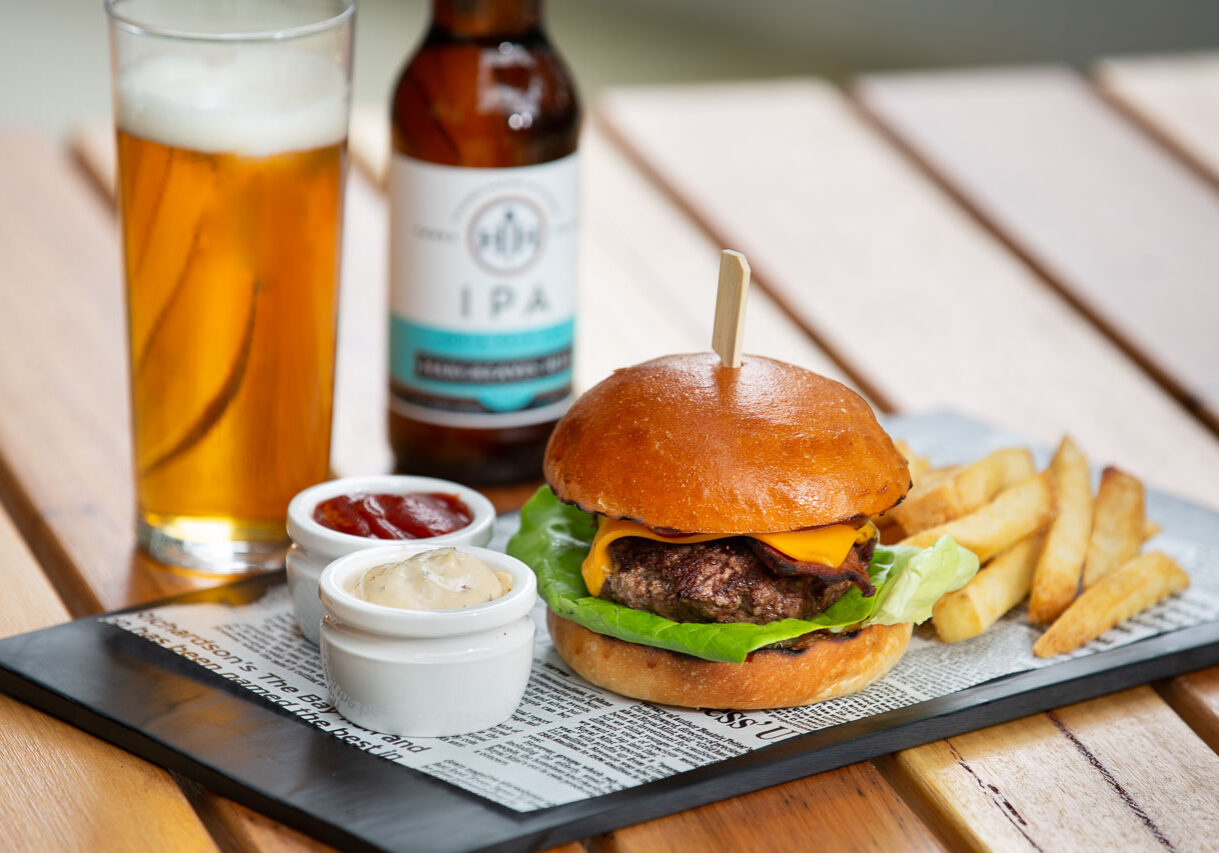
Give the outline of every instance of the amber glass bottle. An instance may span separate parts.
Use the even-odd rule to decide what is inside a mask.
[[[518,482],[540,476],[542,454],[552,427],[569,401],[575,296],[577,217],[577,139],[581,114],[571,76],[542,29],[540,0],[434,0],[431,28],[398,80],[392,103],[390,435],[400,472],[442,476],[473,484]]]

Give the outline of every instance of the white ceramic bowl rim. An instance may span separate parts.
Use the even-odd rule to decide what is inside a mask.
[[[494,570],[507,571],[513,576],[513,587],[506,594],[490,602],[465,608],[435,611],[401,609],[366,602],[347,591],[346,584],[357,575],[375,566],[402,560],[412,555],[449,546],[433,544],[429,540],[408,544],[399,544],[361,550],[339,558],[328,565],[319,579],[319,596],[327,613],[352,627],[397,637],[445,637],[493,629],[510,623],[529,613],[536,602],[536,578],[528,566],[513,557],[481,547],[462,545],[452,546],[481,560]]]
[[[408,542],[440,547],[466,537],[473,528],[494,524],[496,514],[493,505],[480,493],[460,484],[442,479],[409,475],[370,475],[341,478],[320,483],[305,489],[293,497],[288,508],[287,530],[290,537],[300,548],[333,558],[360,548],[368,548],[370,543]],[[473,518],[469,524],[451,533],[419,540],[385,540],[342,533],[323,526],[313,519],[312,514],[317,505],[325,500],[347,494],[364,493],[406,494],[416,492],[435,492],[455,494],[470,508]]]

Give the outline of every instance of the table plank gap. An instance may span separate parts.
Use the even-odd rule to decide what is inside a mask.
[[[935,837],[945,850],[960,851],[972,849],[970,839],[960,831],[959,821],[952,820],[951,811],[940,806],[915,776],[904,771],[898,764],[898,757],[895,753],[874,758],[871,762],[886,782]]]
[[[1219,227],[1219,194],[1097,96],[1075,72],[1049,67],[865,76],[855,86],[856,101],[954,197],[1150,375],[1213,430],[1219,431],[1219,380],[1209,316],[1219,311],[1219,297],[1210,286],[1209,271],[1219,264],[1219,243],[1210,237]]]
[[[1160,695],[1190,727],[1193,731],[1215,751],[1219,753],[1219,667],[1213,667],[1184,675],[1154,685]]]
[[[252,850],[261,853],[324,853],[335,849],[231,800],[218,796],[205,787],[175,772],[174,777],[223,853],[247,853]]]
[[[113,205],[115,197],[116,159],[114,132],[110,125],[86,124],[72,130],[67,141],[68,149],[75,163],[83,172],[89,184],[94,188],[105,205]]]
[[[41,514],[31,495],[22,488],[20,478],[0,452],[0,509],[13,519],[26,545],[34,555],[42,571],[66,606],[67,613],[74,617],[97,612],[103,608],[94,590],[77,570],[62,541]]]
[[[1097,89],[1111,104],[1215,186],[1219,187],[1219,52],[1184,55],[1106,58],[1092,68]]]

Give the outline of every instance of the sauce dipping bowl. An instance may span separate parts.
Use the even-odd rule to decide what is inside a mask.
[[[499,599],[465,608],[445,610],[410,610],[365,602],[348,589],[366,570],[437,548],[420,540],[418,544],[398,545],[358,551],[334,561],[322,572],[319,595],[325,614],[320,627],[320,649],[331,700],[340,714],[357,725],[378,732],[419,737],[445,736],[481,730],[501,723],[514,713],[524,692],[532,666],[535,627],[530,612],[537,599],[535,576],[528,566],[510,556],[479,547],[456,546],[458,550],[482,560],[491,570],[511,573],[513,587]]]
[[[318,484],[301,491],[291,501],[288,508],[287,531],[293,543],[286,557],[287,579],[297,624],[307,640],[317,646],[319,639],[319,624],[324,612],[318,598],[318,584],[324,568],[335,559],[360,550],[382,547],[395,542],[418,543],[429,548],[464,545],[483,546],[491,540],[496,513],[493,506],[483,495],[469,488],[447,480],[409,475],[375,475],[337,479]],[[419,492],[436,492],[456,495],[470,510],[473,516],[469,525],[450,533],[424,539],[391,540],[345,534],[323,526],[313,519],[313,511],[319,503],[336,497],[358,493],[383,494],[406,494]]]

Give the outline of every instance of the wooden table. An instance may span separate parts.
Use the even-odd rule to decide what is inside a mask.
[[[870,76],[843,90],[816,80],[613,91],[601,100],[586,135],[578,380],[586,388],[613,368],[664,353],[708,347],[718,247],[746,251],[758,282],[748,312],[747,347],[847,380],[884,411],[954,408],[1050,444],[1069,430],[1098,462],[1116,461],[1156,486],[1219,508],[1219,127],[1218,55],[1103,62],[1089,78],[1060,67]],[[107,131],[92,129],[66,149],[34,135],[0,134],[0,589],[0,633],[13,633],[215,582],[160,569],[134,553],[121,290]],[[956,737],[566,846],[566,850],[843,849],[1202,849],[1219,843],[1219,669],[1211,669]],[[320,844],[5,697],[0,699],[0,827],[17,849],[144,848],[304,849]],[[334,466],[341,475],[384,470],[386,206],[381,190],[385,137],[378,110],[356,116],[347,218]]]

